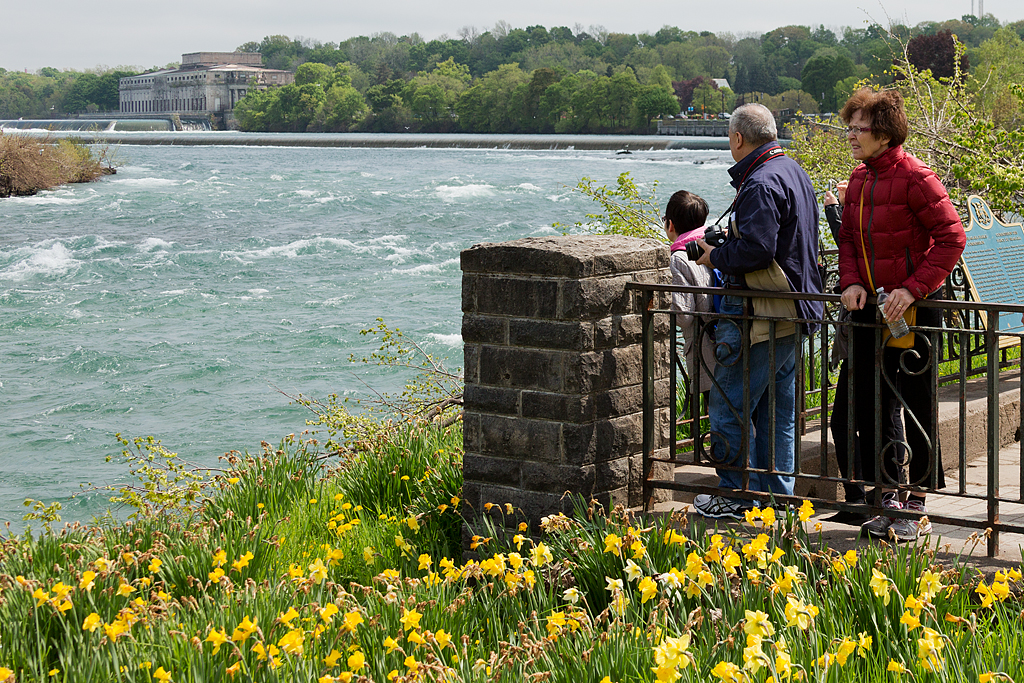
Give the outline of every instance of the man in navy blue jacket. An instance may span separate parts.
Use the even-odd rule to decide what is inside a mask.
[[[820,301],[724,296],[721,313],[735,318],[720,320],[716,333],[717,364],[709,409],[712,459],[721,466],[759,470],[749,474],[749,490],[793,495],[794,482],[796,324],[802,324],[806,333],[815,332],[816,324],[798,323],[793,319],[820,319],[824,308]],[[737,193],[730,222],[730,239],[716,249],[698,240],[704,254],[696,263],[719,269],[728,279],[727,284],[740,289],[820,293],[823,285],[818,267],[818,205],[809,176],[779,147],[774,116],[760,104],[748,104],[737,109],[730,120],[730,150],[736,163],[729,171]],[[717,495],[698,495],[694,502],[696,510],[707,517],[741,519],[750,502]],[[740,470],[718,469],[722,489],[743,489],[743,474]],[[744,378],[749,382],[749,403],[744,402]],[[749,335],[748,359],[744,359],[744,334]],[[763,319],[742,321],[745,312]],[[774,393],[774,412],[770,394]],[[770,321],[762,318],[789,319]]]

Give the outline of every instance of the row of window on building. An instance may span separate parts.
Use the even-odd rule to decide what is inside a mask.
[[[206,97],[199,98],[160,100],[122,101],[121,106],[121,113],[158,113],[174,111],[206,111]]]

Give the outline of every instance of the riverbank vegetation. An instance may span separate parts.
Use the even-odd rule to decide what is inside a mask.
[[[85,144],[71,140],[42,140],[20,135],[6,135],[0,132],[0,197],[21,196],[34,194],[39,191],[70,183],[90,182],[114,172],[114,162],[106,148],[95,151]]]

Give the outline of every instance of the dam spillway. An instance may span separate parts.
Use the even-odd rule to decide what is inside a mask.
[[[115,128],[47,129],[39,126],[43,121],[0,122],[0,128],[9,131],[16,129],[35,134],[42,132],[56,136],[79,139],[83,142],[133,145],[310,147],[496,149],[571,150],[615,150],[623,154],[659,150],[728,150],[728,139],[713,137],[689,137],[683,138],[664,136],[596,135],[448,134],[403,133],[243,133],[235,131],[175,131],[170,129],[126,130],[122,126],[137,120],[118,120]],[[157,119],[143,119],[147,123],[156,123]],[[36,125],[8,126],[12,123]],[[84,123],[84,119],[74,121]]]

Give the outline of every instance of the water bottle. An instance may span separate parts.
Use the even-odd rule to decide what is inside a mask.
[[[886,316],[884,310],[884,305],[889,296],[881,286],[876,290],[877,298],[877,303],[879,310],[882,314],[883,319],[887,322],[891,335],[895,340],[905,336],[909,333],[909,329],[902,315],[894,321],[889,321]]]

